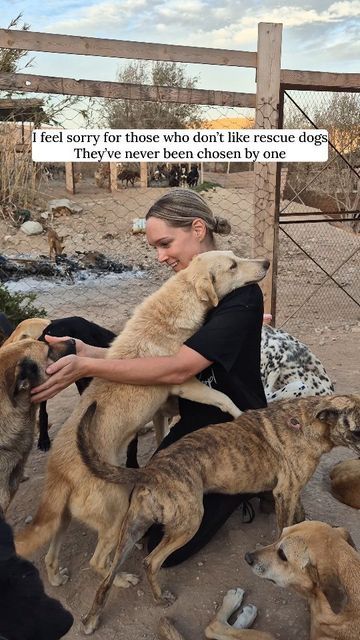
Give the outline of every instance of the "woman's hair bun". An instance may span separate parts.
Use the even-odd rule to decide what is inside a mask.
[[[230,234],[231,230],[231,225],[227,219],[215,216],[214,219],[214,225],[213,232],[222,235],[226,235]]]

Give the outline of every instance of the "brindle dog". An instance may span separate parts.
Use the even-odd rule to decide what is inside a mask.
[[[171,602],[175,598],[169,593],[162,593],[157,577],[160,568],[169,555],[193,537],[197,531],[203,515],[203,494],[209,492],[233,494],[273,490],[275,501],[278,531],[304,518],[304,514],[300,500],[300,492],[313,473],[322,454],[339,445],[360,449],[360,397],[353,395],[322,397],[310,397],[275,403],[266,409],[248,411],[232,422],[206,427],[188,435],[168,448],[157,453],[144,468],[131,470],[110,465],[101,459],[94,447],[96,421],[91,422],[97,403],[90,406],[79,427],[78,444],[82,459],[96,476],[113,483],[123,483],[134,488],[110,572],[98,589],[91,611],[84,620],[86,634],[94,631],[117,570],[133,547],[153,523],[164,524],[164,536],[159,544],[144,561],[147,575],[156,602]]]

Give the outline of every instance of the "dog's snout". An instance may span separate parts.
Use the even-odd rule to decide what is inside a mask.
[[[254,554],[250,552],[247,552],[245,555],[245,560],[251,567],[254,564],[255,558]]]
[[[270,260],[266,259],[263,262],[263,268],[267,270],[270,266]]]

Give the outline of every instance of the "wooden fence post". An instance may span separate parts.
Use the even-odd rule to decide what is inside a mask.
[[[72,194],[75,194],[75,187],[74,168],[74,164],[71,162],[65,162],[65,185],[66,191],[67,191]]]
[[[118,188],[117,175],[119,170],[116,162],[111,162],[110,165],[110,192],[112,193],[118,190]]]
[[[140,187],[147,187],[147,162],[141,162],[140,165]]]
[[[254,222],[253,253],[254,257],[267,257],[271,262],[268,274],[262,285],[264,297],[265,312],[273,314],[273,324],[275,320],[275,303],[277,264],[278,222],[276,218],[276,185],[277,163],[254,163]],[[280,80],[281,58],[282,24],[260,23],[258,27],[258,47],[256,80],[257,84],[255,129],[272,129],[278,127],[279,119]]]

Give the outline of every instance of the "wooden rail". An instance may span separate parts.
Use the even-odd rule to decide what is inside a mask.
[[[44,33],[21,30],[5,29],[0,29],[0,48],[16,49],[47,52],[133,59],[156,60],[189,63],[249,67],[256,68],[256,62],[257,56],[255,52],[176,45],[158,44],[89,37]]]
[[[29,74],[13,73],[0,73],[0,90],[17,90],[28,92],[114,98],[147,101],[210,105],[255,108],[256,95],[236,92],[198,89],[131,84],[107,81],[77,80],[70,78],[61,78]]]

